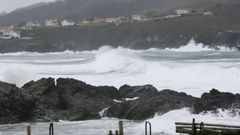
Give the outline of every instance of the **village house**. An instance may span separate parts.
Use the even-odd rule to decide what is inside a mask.
[[[208,11],[206,12],[205,12],[202,14],[207,16],[208,15],[214,15],[212,12]]]
[[[144,15],[133,15],[132,18],[133,21],[144,21],[148,18]]]
[[[57,19],[49,19],[45,21],[45,26],[50,27],[58,27],[59,25],[59,23]]]
[[[117,18],[106,18],[106,23],[115,23],[119,20]]]
[[[3,39],[20,39],[21,37],[20,32],[19,31],[15,31],[10,29],[1,29],[0,32],[0,38]]]
[[[167,19],[172,18],[176,18],[181,16],[177,14],[171,14],[173,15],[168,15],[164,17],[161,17]],[[161,19],[161,18],[160,17],[160,19]]]
[[[66,20],[62,20],[61,22],[61,26],[74,26],[76,24],[72,21]]]
[[[41,27],[41,24],[39,22],[35,21],[30,21],[26,23],[26,28],[30,28],[30,29],[34,28]]]
[[[187,15],[191,13],[191,11],[186,9],[179,9],[181,10],[176,10],[176,13],[178,16]]]
[[[93,21],[93,19],[85,19],[81,21],[81,24],[91,24]]]
[[[103,18],[98,18],[94,19],[92,23],[105,23],[107,21]]]

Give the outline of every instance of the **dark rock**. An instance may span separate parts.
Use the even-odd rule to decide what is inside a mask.
[[[133,86],[125,85],[121,87],[120,87],[119,91],[122,95],[123,97],[127,98],[142,97],[148,97],[153,96],[157,94],[158,94],[158,90],[154,87],[151,85],[137,86]]]
[[[57,87],[61,88],[66,89],[72,92],[72,94],[76,94],[79,93],[85,96],[93,98],[101,98],[106,97],[112,99],[119,99],[122,97],[119,95],[119,91],[114,87],[108,86],[100,86],[98,87],[87,84],[78,80],[72,79],[67,79],[59,78],[57,81]]]
[[[119,91],[114,87],[104,86],[93,86],[81,81],[73,79],[66,79],[60,78],[55,82],[55,78],[44,78],[37,81],[32,81],[26,84],[20,89],[13,85],[1,82],[0,83],[0,124],[26,122],[30,121],[35,122],[45,122],[63,120],[75,121],[80,120],[99,119],[100,115],[99,112],[106,108],[109,108],[104,112],[104,116],[136,120],[144,120],[152,117],[157,113],[163,114],[175,109],[180,109],[186,107],[190,107],[196,114],[205,111],[213,111],[219,108],[227,109],[240,108],[240,95],[236,94],[220,92],[218,90],[214,89],[208,93],[204,93],[200,98],[196,98],[186,94],[186,93],[177,92],[170,90],[163,90],[158,93],[157,89],[150,85],[140,86],[131,86],[125,85],[120,88]],[[133,100],[125,100],[125,98],[133,98],[138,97],[140,98]],[[121,102],[115,102],[115,100],[121,100]]]
[[[0,83],[0,124],[8,123],[12,123],[27,122],[31,120],[33,116],[33,111],[35,107],[35,105],[34,101],[28,98],[26,98],[22,95],[21,90],[14,85],[9,84],[1,82]]]
[[[147,96],[142,96],[142,98],[133,101],[129,101],[121,103],[116,103],[108,109],[107,114],[108,117],[114,117],[126,119],[141,120],[145,120],[145,119],[153,117],[157,112],[160,113],[165,113],[171,110],[178,109],[180,109],[184,107],[190,107],[194,104],[195,98],[184,93],[179,93],[174,91],[166,90],[160,91],[155,94],[154,95],[155,91],[151,86],[150,92],[151,94]],[[146,88],[145,90],[141,89],[141,91],[147,92],[149,90],[149,86],[147,85],[148,86],[143,86],[139,88]],[[137,89],[132,89],[128,91],[138,91],[139,87],[134,87]]]
[[[238,94],[234,94],[225,92],[221,92],[215,89],[213,89],[208,93],[204,93],[199,100],[196,101],[194,105],[195,113],[198,113],[204,111],[209,111],[219,109],[219,108],[228,109],[240,108],[240,95]]]
[[[72,120],[70,121],[79,120],[96,119],[100,118],[98,112],[110,105],[114,103],[112,99],[120,99],[121,97],[117,89],[113,87],[103,86],[98,87],[90,85],[78,80],[72,79],[67,79],[59,78],[56,82],[57,84],[55,85],[55,80],[52,78],[48,78],[46,79],[44,78],[35,82],[30,82],[23,86],[23,90],[26,95],[31,96],[35,100],[37,107],[35,115],[36,119],[44,121],[49,119],[41,119],[46,117],[52,120]]]
[[[35,82],[33,81],[30,82],[25,84],[22,88],[24,93],[30,95],[35,98],[39,98],[43,95],[47,95],[50,90],[51,92],[51,89],[55,87],[55,79],[53,78],[44,78],[42,79],[41,79]]]

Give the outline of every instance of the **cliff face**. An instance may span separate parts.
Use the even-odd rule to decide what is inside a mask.
[[[22,36],[33,37],[31,40],[0,40],[0,52],[34,51],[35,52],[51,52],[69,50],[79,51],[84,50],[93,50],[97,49],[103,45],[110,45],[114,47],[121,46],[136,49],[159,48],[177,48],[188,43],[193,37],[198,42],[211,47],[219,46],[220,45],[229,47],[238,48],[240,43],[240,26],[238,22],[227,19],[221,16],[216,15],[214,16],[192,16],[168,19],[164,20],[152,21],[136,23],[130,23],[118,25],[111,24],[101,25],[71,26],[73,27],[45,28],[21,31]]]

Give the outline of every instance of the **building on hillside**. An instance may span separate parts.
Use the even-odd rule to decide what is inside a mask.
[[[21,37],[20,32],[18,31],[16,31],[9,29],[5,30],[0,30],[0,34],[1,32],[0,37],[2,39],[20,39]]]
[[[103,18],[97,18],[93,20],[92,23],[105,23],[107,21]]]
[[[179,9],[181,10],[176,10],[176,14],[180,16],[183,15],[187,15],[191,13],[191,11],[186,9]]]
[[[81,21],[80,24],[89,24],[93,23],[93,20],[95,19],[85,19]]]
[[[119,20],[117,18],[106,18],[106,23],[115,23]]]
[[[76,24],[72,21],[68,20],[62,20],[61,22],[61,26],[74,26]]]
[[[144,15],[133,15],[132,18],[133,21],[144,21],[148,18]]]
[[[160,19],[164,18],[163,19],[176,18],[181,16],[177,14],[178,15],[175,14],[171,14],[173,15],[168,15],[164,17],[158,18]]]
[[[27,27],[25,28],[31,28],[29,29],[34,28],[41,27],[41,24],[37,21],[30,21],[28,22],[27,22],[25,26]]]
[[[45,21],[45,26],[50,27],[58,27],[59,25],[59,23],[57,19],[49,19]]]
[[[208,15],[214,15],[212,12],[208,11],[206,12],[205,12],[202,14],[207,16]]]

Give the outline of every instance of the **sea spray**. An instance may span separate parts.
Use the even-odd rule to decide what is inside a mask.
[[[34,79],[36,79],[36,75],[33,72],[33,71],[25,69],[22,67],[14,67],[16,68],[11,67],[11,68],[5,70],[3,76],[3,81],[5,81],[9,83],[14,84],[19,87],[23,86],[25,83],[30,81]]]
[[[193,118],[195,118],[197,123],[204,122],[204,123],[221,124],[236,125],[240,125],[240,118],[239,113],[235,115],[234,116],[232,110],[227,110],[219,109],[215,112],[207,112],[199,114],[192,114],[190,109],[188,108],[182,108],[184,109],[174,110],[162,115],[156,114],[154,118],[147,120],[150,121],[152,123],[153,133],[157,134],[161,134],[165,135],[169,134],[170,135],[177,135],[177,133],[175,133],[175,122],[186,122],[191,123]],[[144,123],[137,125],[137,129],[141,132],[145,132],[144,131],[142,127],[144,127]],[[239,110],[237,110],[235,111],[239,112]]]
[[[170,89],[186,93],[191,95],[200,97],[202,93],[206,92],[213,88],[228,92],[237,93],[240,86],[239,82],[240,78],[240,54],[236,52],[206,51],[202,51],[201,46],[193,40],[189,44],[200,46],[200,48],[194,51],[194,52],[181,49],[181,51],[164,50],[160,49],[136,50],[119,47],[117,48],[112,48],[108,46],[101,47],[99,50],[78,52],[69,51],[50,53],[38,53],[22,52],[6,54],[0,54],[0,80],[16,84],[19,86],[31,80],[35,80],[44,77],[52,77],[57,78],[61,77],[78,79],[94,85],[112,85],[118,88],[125,84],[134,85],[141,85],[150,84],[156,86],[159,90],[166,89]]]

